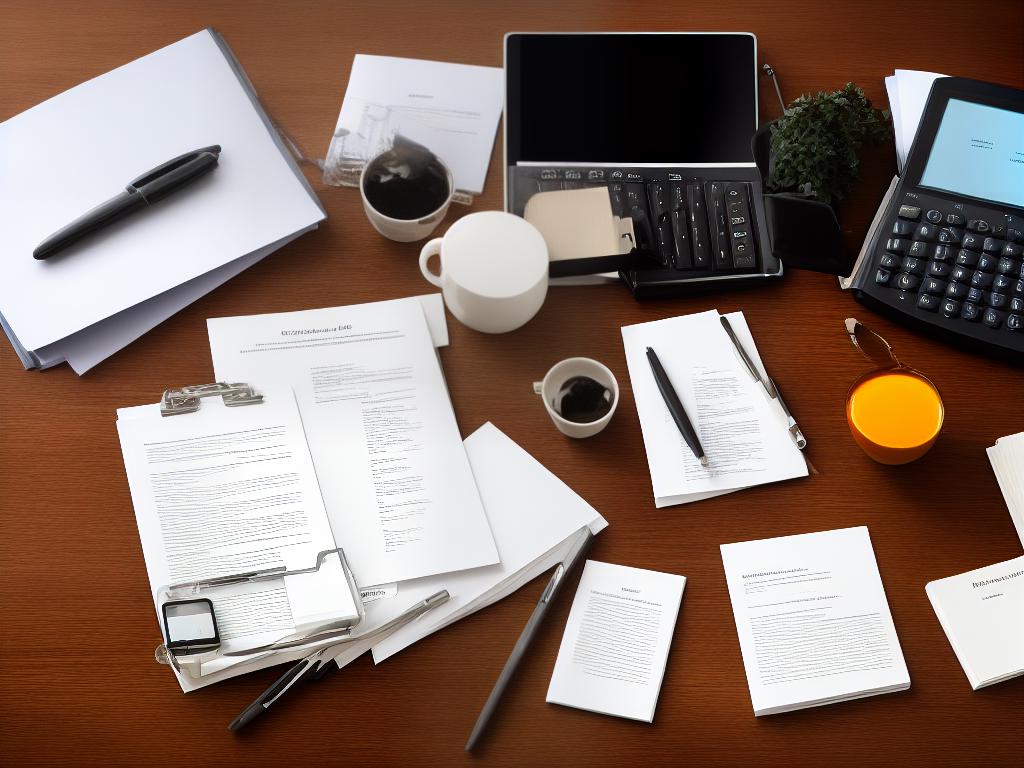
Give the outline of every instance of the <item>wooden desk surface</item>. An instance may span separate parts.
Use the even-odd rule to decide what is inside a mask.
[[[924,595],[925,582],[1017,556],[1022,551],[983,450],[1000,436],[1024,430],[1021,370],[952,349],[880,318],[837,290],[833,277],[795,272],[767,287],[639,305],[622,286],[553,289],[539,316],[518,332],[495,337],[476,334],[450,318],[451,346],[440,355],[464,435],[490,419],[590,501],[611,523],[592,551],[595,559],[685,574],[689,579],[653,727],[546,704],[544,699],[570,600],[564,595],[513,687],[476,762],[499,765],[674,764],[818,765],[1007,764],[1020,760],[1024,678],[973,693]],[[115,407],[152,402],[165,387],[212,380],[205,318],[348,304],[426,292],[415,261],[419,246],[392,244],[371,231],[354,190],[327,188],[310,175],[330,215],[325,224],[182,312],[80,379],[69,368],[25,373],[6,342],[0,345],[0,764],[219,766],[365,764],[463,765],[463,742],[541,587],[540,582],[426,640],[375,669],[367,656],[320,686],[297,691],[239,738],[225,731],[228,721],[280,673],[271,669],[185,696],[151,654],[159,638],[114,424]],[[21,0],[0,5],[0,121],[76,84],[212,24],[225,35],[270,109],[309,149],[324,153],[342,99],[353,54],[364,52],[500,66],[502,33],[511,30],[750,30],[757,34],[762,58],[777,68],[785,96],[859,82],[878,105],[886,105],[882,78],[896,67],[936,70],[1024,86],[1024,6],[1017,2],[725,3],[554,2],[527,0],[506,4],[376,2],[65,4]],[[753,717],[719,552],[722,543],[867,524],[912,681],[910,691],[757,720]],[[820,474],[674,509],[656,510],[619,333],[620,325],[709,309],[745,311],[762,354],[810,440],[809,457]],[[898,468],[878,466],[861,454],[848,433],[842,404],[848,387],[867,366],[846,340],[841,321],[851,314],[863,319],[892,342],[904,360],[929,373],[944,394],[948,417],[939,443],[921,462]],[[556,434],[530,387],[556,360],[575,355],[593,356],[611,366],[622,386],[622,403],[610,427],[597,438],[575,443]],[[851,247],[858,244],[894,165],[891,145],[866,154],[861,184],[842,212]],[[477,210],[501,208],[500,139]],[[685,76],[665,76],[666,98],[685,98]],[[777,115],[773,92],[762,84],[762,119]]]

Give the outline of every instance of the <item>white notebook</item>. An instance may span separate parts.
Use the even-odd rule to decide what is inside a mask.
[[[767,715],[907,689],[910,680],[880,578],[867,527],[852,528],[721,545],[721,551],[754,712],[756,716]]]
[[[942,627],[971,685],[974,690],[1024,674],[1024,555],[1011,560],[928,583],[926,591]]]
[[[683,576],[593,561],[587,561],[572,605],[546,698],[547,702],[652,723],[686,580]]]
[[[987,454],[1021,542],[1024,546],[1024,432],[997,439],[995,445],[987,449]]]
[[[717,310],[622,327],[626,359],[648,460],[657,508],[691,502],[754,486],[808,475],[807,465],[789,433],[786,417],[778,402],[769,399],[762,385],[751,377],[722,326]],[[703,468],[681,436],[657,386],[645,351],[653,347],[666,371],[705,450],[709,465]],[[765,370],[742,312],[728,313],[727,317],[739,340],[763,374]]]

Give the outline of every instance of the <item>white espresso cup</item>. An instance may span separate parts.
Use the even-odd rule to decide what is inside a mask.
[[[438,156],[435,160],[446,170],[448,195],[438,208],[422,217],[413,219],[403,219],[393,218],[376,209],[367,198],[366,191],[367,171],[381,155],[379,155],[367,162],[361,173],[359,187],[364,210],[372,226],[383,236],[396,242],[414,242],[424,239],[430,235],[444,218],[453,199],[459,193],[455,192],[453,175],[450,169]],[[392,150],[387,150],[381,154],[385,154]]]
[[[533,383],[535,393],[540,395],[549,416],[559,431],[572,438],[586,438],[597,434],[607,426],[615,412],[619,399],[619,388],[615,376],[606,366],[591,358],[575,357],[566,359],[558,363],[549,370],[542,381]],[[555,403],[561,387],[568,381],[578,376],[590,378],[606,388],[611,393],[612,399],[609,411],[598,419],[590,422],[577,422],[566,419],[557,411]]]
[[[441,288],[445,303],[458,320],[473,329],[487,333],[504,333],[523,326],[539,311],[547,294],[549,261],[546,243],[538,230],[519,216],[498,211],[489,211],[469,214],[455,222],[442,238],[432,239],[422,247],[419,263],[423,275],[430,283]],[[440,273],[435,275],[428,267],[429,258],[439,255]]]

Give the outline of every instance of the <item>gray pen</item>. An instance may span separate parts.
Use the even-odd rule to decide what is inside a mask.
[[[498,705],[506,687],[530,645],[551,604],[557,595],[561,586],[578,563],[582,561],[592,542],[593,536],[588,526],[584,526],[577,531],[566,559],[558,564],[537,605],[515,645],[476,722],[465,748],[466,751],[471,751],[476,745]]]
[[[762,376],[760,372],[741,344],[726,316],[720,316],[721,323],[740,357],[754,380],[762,384],[768,397],[778,402],[786,416],[788,429],[798,449],[802,450],[806,448],[807,442],[773,380],[768,375]]]

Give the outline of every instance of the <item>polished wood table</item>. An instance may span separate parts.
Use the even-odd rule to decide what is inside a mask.
[[[296,691],[238,737],[226,731],[227,722],[281,672],[269,669],[186,696],[151,655],[159,637],[115,428],[115,408],[154,401],[165,387],[212,380],[205,318],[333,306],[427,292],[416,264],[418,246],[390,243],[371,230],[354,190],[327,187],[308,173],[330,215],[324,224],[166,322],[81,378],[67,368],[26,373],[6,343],[0,352],[0,765],[293,766],[344,765],[645,765],[1006,765],[1021,760],[1024,678],[972,693],[924,593],[928,581],[1018,556],[1022,550],[983,450],[1000,436],[1024,430],[1022,369],[959,351],[879,317],[837,289],[835,278],[796,270],[769,286],[638,304],[621,285],[552,289],[539,316],[516,333],[486,337],[449,318],[451,345],[440,354],[462,433],[491,420],[594,505],[611,523],[595,544],[592,558],[689,576],[653,726],[546,704],[544,698],[571,599],[565,593],[510,690],[488,739],[473,759],[461,751],[478,712],[543,585],[540,580],[374,668],[367,656],[321,684]],[[508,30],[750,30],[758,35],[761,58],[776,67],[786,98],[855,81],[884,106],[883,77],[897,67],[942,71],[1024,87],[1024,6],[1018,2],[642,3],[521,1],[509,4],[378,2],[212,3],[54,3],[21,0],[0,4],[0,119],[210,24],[224,34],[274,115],[308,148],[323,153],[335,122],[354,53],[363,52],[501,66],[502,35]],[[910,691],[759,719],[752,712],[719,551],[721,543],[867,524],[912,681]],[[620,325],[709,309],[744,310],[763,356],[810,440],[808,455],[818,474],[681,507],[656,510],[620,337]],[[928,373],[943,393],[948,413],[940,441],[922,461],[896,468],[873,463],[854,445],[843,416],[846,389],[869,366],[845,338],[843,319],[853,314],[883,334],[907,362]],[[609,429],[593,439],[573,442],[556,433],[530,387],[555,361],[578,354],[604,360],[622,384],[622,401]],[[841,210],[850,248],[857,248],[894,166],[892,145],[866,152],[861,182]],[[501,208],[500,137],[477,210]],[[664,77],[666,98],[685,98],[686,73],[649,74]],[[762,80],[762,120],[778,115],[773,90]]]

